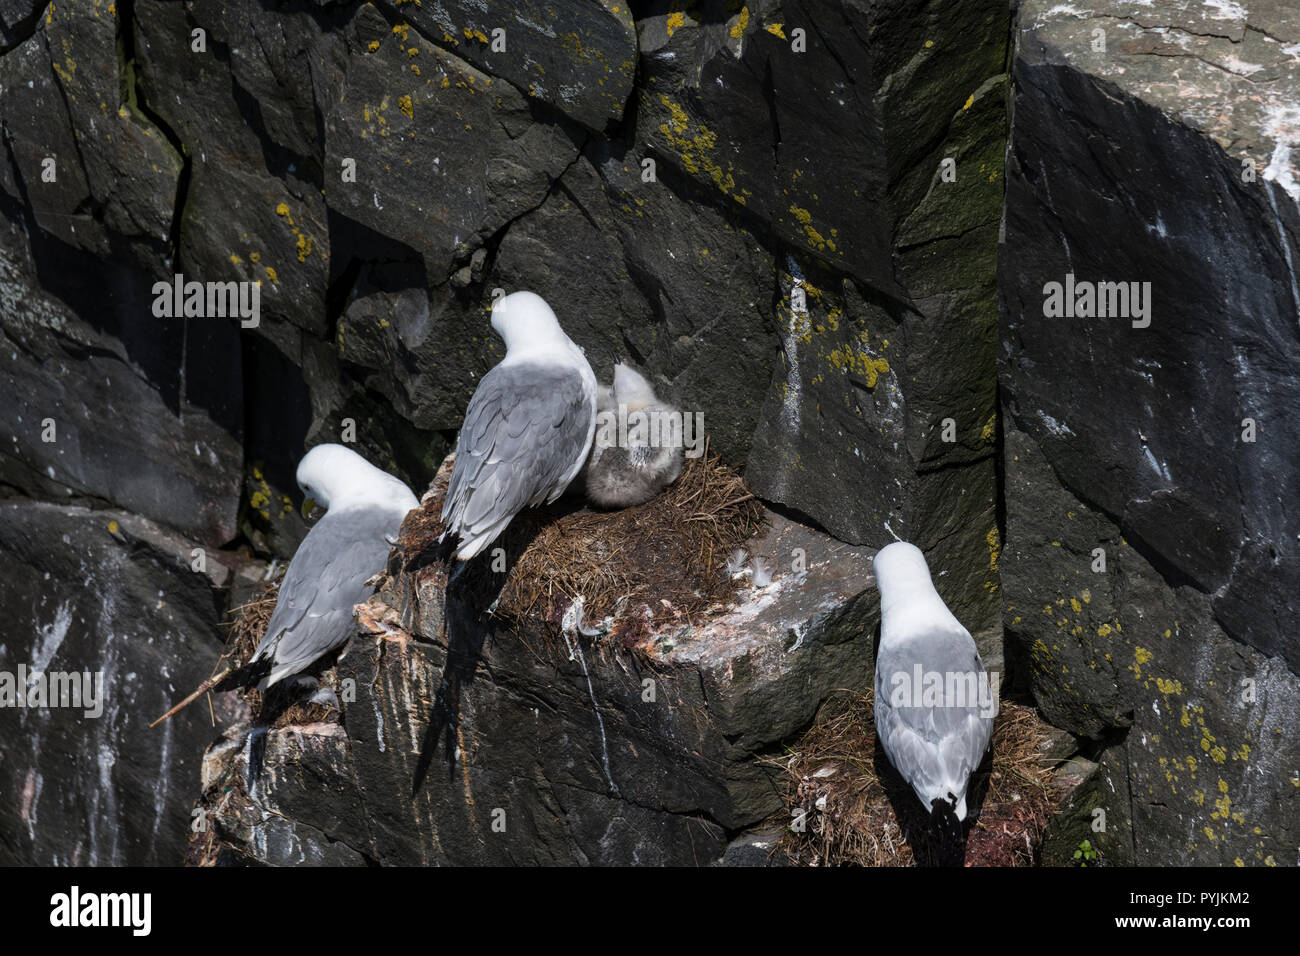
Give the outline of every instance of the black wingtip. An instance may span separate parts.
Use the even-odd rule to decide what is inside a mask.
[[[272,668],[272,662],[269,658],[251,662],[231,672],[212,688],[214,691],[223,692],[253,686],[269,674]]]
[[[960,842],[964,828],[963,821],[959,820],[956,814],[957,798],[950,794],[948,799],[936,798],[932,801],[931,812],[931,823],[939,834],[946,840]]]

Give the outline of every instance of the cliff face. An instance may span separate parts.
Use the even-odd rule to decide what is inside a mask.
[[[597,640],[535,620],[521,627],[485,613],[490,594],[466,596],[464,585],[447,589],[446,567],[435,559],[438,499],[408,519],[377,594],[358,612],[359,632],[330,678],[342,700],[340,720],[272,729],[236,728],[206,757],[201,805],[209,813],[210,837],[197,841],[196,856],[208,860],[375,862],[389,864],[565,863],[706,865],[722,861],[732,841],[782,810],[781,769],[770,758],[809,721],[832,690],[870,681],[874,592],[870,587],[868,549],[847,547],[777,516],[754,548],[769,561],[798,547],[807,556],[804,571],[783,573],[761,590],[744,589],[740,604],[690,625],[654,624],[629,651],[620,627]]]
[[[1023,4],[1018,18],[1005,240],[999,252],[1008,548],[1001,559],[1008,641],[1032,676],[1033,692],[1048,720],[1075,733],[1112,743],[1101,759],[1110,786],[1099,788],[1088,811],[1103,810],[1109,827],[1091,840],[1113,858],[1142,863],[1295,863],[1300,813],[1297,748],[1286,727],[1300,710],[1298,491],[1300,312],[1300,209],[1291,148],[1300,141],[1300,20],[1290,5],[1263,1],[1238,5],[1094,3],[1088,13],[1037,1]],[[1143,283],[1150,314],[1046,315],[1045,283],[1068,281]]]
[[[483,317],[494,289],[531,288],[547,298],[603,377],[620,358],[644,366],[678,407],[703,412],[711,450],[742,469],[757,493],[857,547],[881,545],[892,530],[936,551],[953,605],[978,633],[990,664],[1001,659],[995,572],[993,230],[998,214],[1008,11],[999,2],[874,4],[706,3],[688,12],[637,4],[516,5],[499,24],[476,3],[267,5],[246,0],[39,3],[0,10],[0,266],[1,404],[0,481],[8,606],[0,662],[135,675],[109,690],[119,717],[89,724],[63,710],[0,711],[5,859],[173,862],[184,850],[196,758],[211,725],[198,707],[161,732],[143,735],[144,720],[209,673],[224,636],[216,624],[261,573],[252,566],[232,591],[241,553],[289,557],[303,535],[292,471],[306,446],[352,436],[363,455],[425,488],[479,378],[502,354]],[[638,796],[649,813],[715,846],[765,804],[755,793],[735,794],[697,772],[702,795]],[[158,316],[153,283],[260,281],[257,317]],[[137,806],[159,780],[148,837],[108,844],[84,823],[92,808]],[[833,669],[829,660],[792,712],[745,745],[708,738],[709,759],[769,745],[806,716]],[[50,739],[89,736],[106,757],[63,764]],[[933,170],[949,154],[973,174],[942,190]],[[630,702],[607,735],[657,725]],[[570,719],[590,733],[590,693],[576,683]],[[605,772],[561,784],[604,800]],[[170,543],[161,550],[120,529],[144,523]],[[427,839],[379,855],[410,860],[431,854]],[[555,858],[576,858],[573,840],[552,835]],[[841,656],[860,639],[843,633],[829,644]],[[868,661],[835,664],[862,678]],[[578,840],[591,860],[616,857]],[[611,750],[615,781],[627,752]]]
[[[340,439],[422,490],[445,455],[475,384],[503,353],[484,316],[496,288],[543,294],[603,378],[618,359],[642,365],[674,405],[703,414],[711,445],[770,504],[776,529],[824,557],[781,586],[643,657],[539,648],[540,632],[487,630],[465,645],[441,634],[439,584],[395,563],[333,678],[356,683],[337,720],[274,728],[252,742],[236,729],[205,758],[205,800],[240,853],[270,861],[705,861],[764,842],[748,830],[780,806],[766,760],[804,727],[833,687],[868,685],[874,606],[865,557],[895,533],[926,548],[947,602],[976,635],[983,657],[1101,762],[1049,843],[1067,849],[1088,836],[1112,862],[1295,862],[1297,753],[1282,731],[1297,711],[1296,550],[1297,171],[1300,25],[1282,0],[1195,6],[1172,0],[1071,5],[995,0],[521,4],[362,2],[16,0],[0,4],[0,607],[0,665],[103,674],[104,716],[67,708],[0,709],[0,861],[174,863],[187,849],[199,754],[214,732],[200,704],[151,735],[146,722],[209,674],[225,637],[218,623],[303,536],[292,472],[306,446]],[[1046,283],[1150,282],[1151,321],[1044,314]],[[154,283],[259,282],[255,317],[159,316]],[[255,756],[267,775],[253,794],[237,774]],[[232,787],[222,808],[209,800],[220,779]],[[245,709],[219,695],[227,722]]]

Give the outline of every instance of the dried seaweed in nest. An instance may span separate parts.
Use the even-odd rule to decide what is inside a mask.
[[[233,618],[227,625],[229,631],[226,646],[214,669],[214,674],[226,667],[237,669],[250,661],[265,634],[277,603],[285,571],[281,570],[244,604],[232,609]],[[278,700],[272,704],[272,711],[267,711],[267,698],[272,695],[250,686],[241,690],[240,694],[255,715],[271,718],[271,727],[307,723],[325,719],[337,710],[324,704],[308,701],[290,701]],[[333,687],[332,671],[328,670],[334,659],[332,653],[309,668],[308,672],[320,675],[322,685]]]
[[[513,619],[538,618],[556,627],[577,596],[584,598],[586,619],[593,622],[614,614],[630,622],[645,622],[667,616],[692,621],[712,605],[729,602],[735,591],[726,568],[726,557],[760,531],[764,521],[763,508],[738,475],[717,458],[706,455],[687,461],[682,476],[659,496],[641,505],[610,512],[584,511],[553,517],[543,512],[521,515],[519,534],[532,537],[515,560],[500,594],[496,613]]]
[[[895,772],[875,738],[873,693],[843,692],[826,703],[812,726],[784,757],[772,760],[789,775],[786,798],[790,810],[803,812],[803,833],[787,829],[780,847],[800,865],[912,866],[939,863],[944,854],[943,842],[910,786]],[[1033,708],[1003,700],[994,724],[992,769],[973,778],[963,862],[977,866],[1022,866],[1035,864],[1044,831],[1059,799],[1049,787],[1050,771],[1042,756],[1050,730]]]

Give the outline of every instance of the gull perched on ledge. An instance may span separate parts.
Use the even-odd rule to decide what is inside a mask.
[[[523,290],[501,298],[492,309],[491,325],[506,344],[506,357],[483,377],[470,401],[457,442],[452,473],[442,512],[447,534],[458,538],[457,559],[468,561],[493,542],[523,508],[556,501],[574,479],[586,461],[595,429],[597,384],[595,376],[581,349],[568,338],[545,299]]]
[[[882,624],[875,679],[875,719],[877,734],[891,763],[903,775],[927,810],[949,809],[962,822],[967,816],[966,797],[970,774],[979,766],[991,739],[997,691],[989,694],[989,682],[973,638],[950,611],[934,588],[923,552],[913,544],[901,541],[884,546],[873,559],[876,582],[881,594]]]
[[[237,669],[228,668],[210,679],[151,725],[160,723],[209,690],[225,691],[255,684],[260,691],[302,670],[348,641],[355,629],[352,609],[370,595],[366,581],[385,567],[388,553],[408,512],[420,506],[417,498],[405,484],[340,444],[322,444],[311,449],[299,463],[295,478],[306,496],[304,512],[313,500],[328,512],[312,527],[289,564],[268,626],[249,663]]]

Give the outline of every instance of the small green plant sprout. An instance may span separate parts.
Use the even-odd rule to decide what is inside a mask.
[[[1098,857],[1097,852],[1093,849],[1089,840],[1085,839],[1079,844],[1079,848],[1074,851],[1073,858],[1077,862],[1077,866],[1086,867],[1091,863],[1095,863]]]

